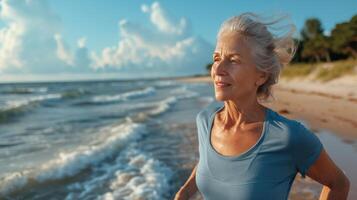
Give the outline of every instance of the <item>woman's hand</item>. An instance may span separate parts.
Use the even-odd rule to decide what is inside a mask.
[[[329,156],[325,150],[322,151],[315,163],[313,164],[307,172],[308,176],[318,182],[324,185],[323,189],[320,195],[320,200],[329,200],[331,199],[346,200],[347,198],[350,186],[350,182],[347,177],[342,170],[337,167],[337,166]]]
[[[176,194],[174,200],[187,200],[189,199],[188,192],[183,188],[181,188]]]

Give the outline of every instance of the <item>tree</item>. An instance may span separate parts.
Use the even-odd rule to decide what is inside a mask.
[[[302,40],[305,41],[314,39],[316,36],[321,35],[323,34],[323,30],[322,25],[319,19],[315,18],[310,18],[305,21],[304,26],[301,32]]]
[[[314,39],[308,40],[305,42],[303,51],[302,52],[302,57],[314,57],[315,61],[319,62],[321,61],[321,57],[324,57],[327,62],[329,62],[331,61],[328,50],[329,48],[329,43],[327,37],[323,35],[317,35]]]
[[[357,15],[354,15],[349,22],[347,22],[336,24],[335,28],[332,30],[331,35],[331,46],[333,50],[334,51],[338,53],[339,52],[350,55],[351,56],[355,59],[357,58]]]
[[[304,43],[301,55],[304,58],[314,58],[315,62],[320,62],[322,57],[324,57],[326,61],[330,62],[329,47],[330,45],[327,37],[323,35],[323,29],[320,20],[316,18],[312,18],[307,20],[306,20],[303,28],[301,32],[302,40],[303,44]]]
[[[206,69],[210,75],[211,71],[211,70],[213,63],[210,63],[206,65]]]

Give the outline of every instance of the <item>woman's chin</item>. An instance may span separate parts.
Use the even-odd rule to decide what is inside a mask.
[[[216,93],[215,96],[216,100],[219,101],[225,101],[229,99],[227,95],[222,94],[218,93]]]

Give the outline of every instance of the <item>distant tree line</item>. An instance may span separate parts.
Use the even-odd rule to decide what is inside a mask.
[[[301,39],[294,39],[298,47],[295,55],[291,63],[305,63],[328,62],[350,58],[357,59],[357,13],[349,21],[336,24],[334,28],[331,31],[329,35],[325,34],[320,20],[316,18],[310,18],[306,20],[302,29],[300,33]],[[212,62],[206,65],[207,70],[209,73],[212,66]]]
[[[316,18],[311,18],[306,20],[303,28],[301,31],[301,40],[295,39],[296,42],[299,43],[298,48],[296,54],[291,62],[319,62],[323,61],[327,62],[349,58],[357,59],[357,15],[354,15],[349,21],[340,23],[335,25],[335,26],[331,31],[330,35],[325,35],[320,20]]]

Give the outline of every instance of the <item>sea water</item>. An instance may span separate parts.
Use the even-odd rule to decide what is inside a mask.
[[[195,117],[198,111],[213,100],[212,95],[212,87],[207,84],[185,84],[180,82],[167,80],[135,80],[131,81],[68,82],[60,83],[34,83],[6,84],[0,85],[0,195],[5,198],[14,199],[170,199],[177,188],[173,188],[174,176],[177,170],[173,164],[179,145],[182,140],[177,129],[177,134],[173,134],[175,125],[184,122],[194,124]]]

